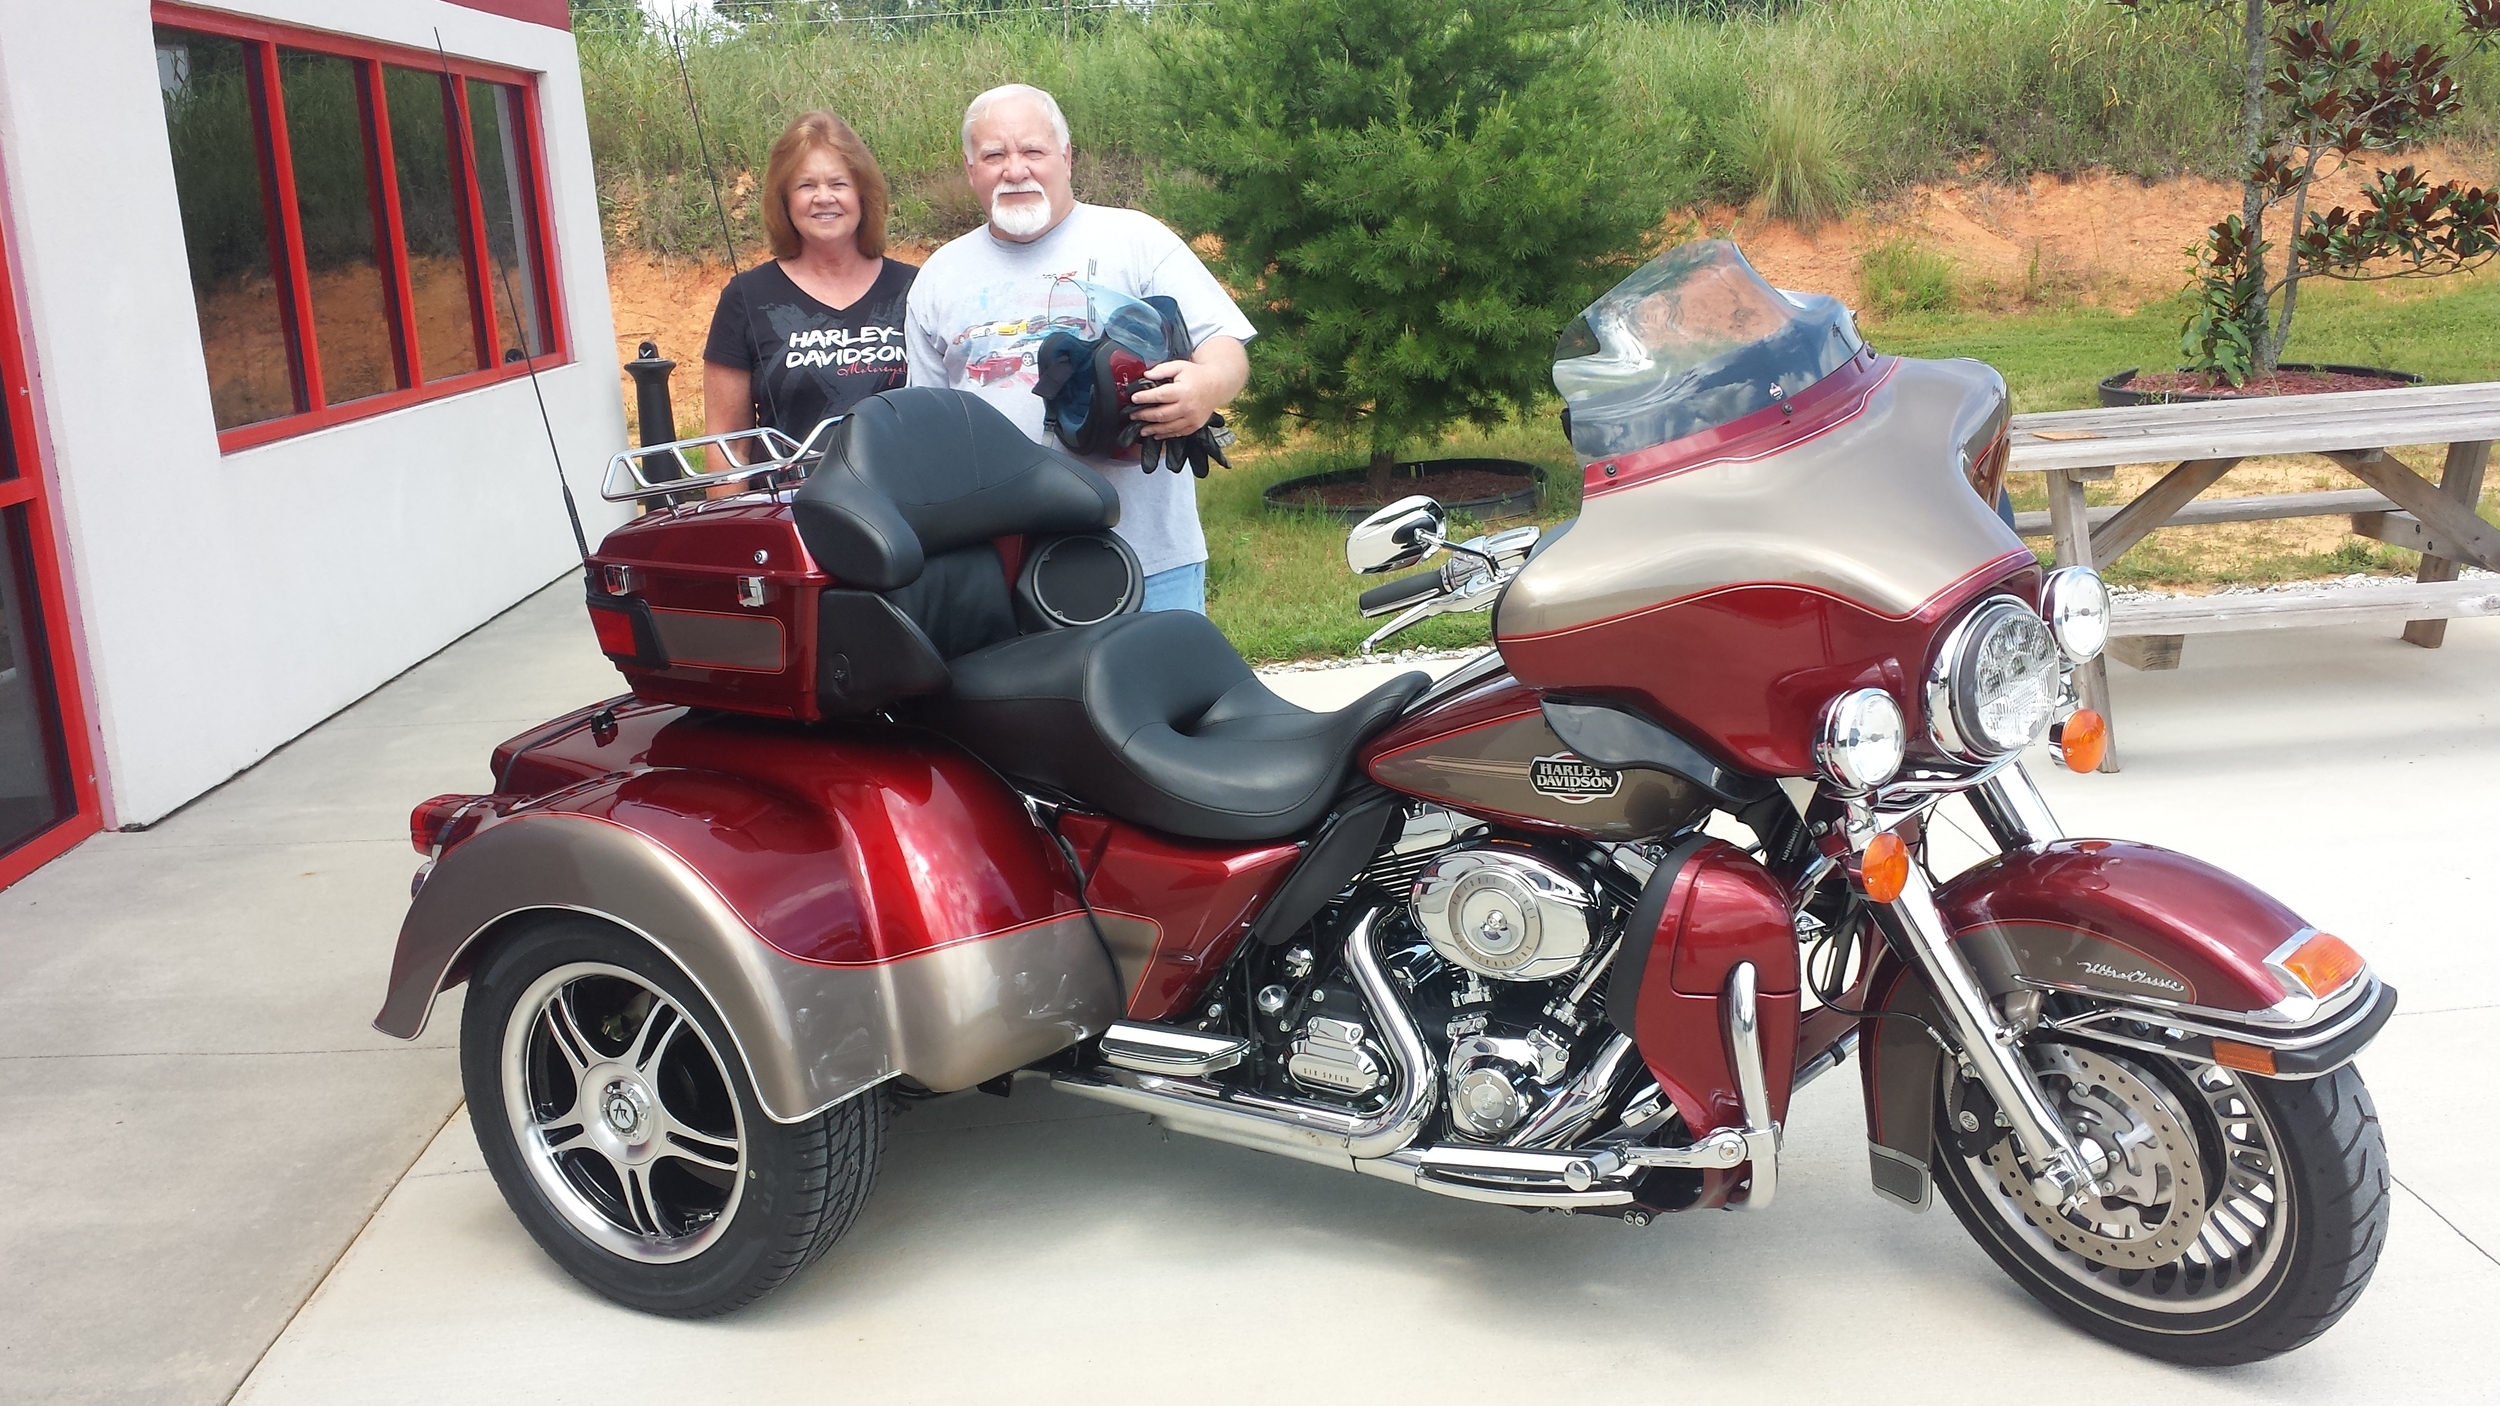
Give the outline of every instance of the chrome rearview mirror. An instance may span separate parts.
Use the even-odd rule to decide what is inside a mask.
[[[1424,561],[1444,544],[1445,512],[1431,496],[1415,495],[1391,503],[1364,519],[1349,532],[1346,544],[1346,563],[1357,574],[1376,574],[1404,569]]]

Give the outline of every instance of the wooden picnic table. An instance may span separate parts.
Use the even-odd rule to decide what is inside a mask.
[[[2186,635],[2401,618],[2404,639],[2423,648],[2439,648],[2448,618],[2500,614],[2500,582],[2457,580],[2461,563],[2500,571],[2500,530],[2477,512],[2492,444],[2500,435],[2500,382],[2312,395],[2237,399],[2019,415],[2012,420],[2009,472],[2043,474],[2050,508],[2017,516],[2017,530],[2054,538],[2057,564],[2104,567],[2162,526],[2314,516],[2349,516],[2355,533],[2424,553],[2415,583],[2345,585],[2216,597],[2121,601],[2113,607],[2111,649],[2078,672],[2083,703],[2110,718],[2105,659],[2113,655],[2137,668],[2176,668]],[[2200,495],[2246,458],[2299,454],[2320,456],[2361,482],[2361,489],[2198,501]],[[2112,478],[2120,464],[2174,462],[2177,466],[2122,506],[2086,507],[2084,484]],[[2447,446],[2437,485],[2388,451],[2413,444]],[[2104,771],[2118,770],[2115,719]]]

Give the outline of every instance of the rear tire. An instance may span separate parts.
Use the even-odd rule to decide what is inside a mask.
[[[2032,1059],[2061,1114],[2094,1095],[2124,1123],[2129,1099],[2149,1113],[2133,1130],[2132,1157],[2140,1167],[2177,1139],[2169,1170],[2137,1184],[2168,1188],[2141,1201],[2112,1198],[2067,1217],[2023,1199],[2027,1180],[2011,1176],[2011,1133],[1979,1150],[1976,1136],[1956,1129],[1962,1102],[1951,1072],[1937,1105],[1936,1184],[1966,1229],[2017,1284],[2069,1323],[2126,1349],[2183,1365],[2218,1366],[2252,1362],[2293,1350],[2326,1332],[2356,1301],[2372,1273],[2388,1229],[2390,1176],[2376,1113],[2360,1077],[2350,1066],[2314,1080],[2281,1082],[2094,1045],[2034,1045]],[[2068,1053],[2070,1078],[2062,1086],[2052,1071],[2060,1048]],[[2137,1269],[2125,1263],[2140,1253],[2153,1264]]]
[[[823,1254],[854,1222],[873,1184],[885,1130],[885,1092],[873,1088],[791,1125],[766,1116],[723,1020],[674,963],[631,932],[586,916],[567,916],[540,923],[500,944],[473,974],[462,1018],[461,1063],[471,1122],[485,1159],[511,1209],[544,1251],[577,1280],[624,1306],[692,1319],[729,1312],[773,1290]]]

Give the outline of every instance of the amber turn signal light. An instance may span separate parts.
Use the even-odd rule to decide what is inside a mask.
[[[2212,1041],[2212,1054],[2215,1063],[2227,1068],[2269,1077],[2277,1073],[2274,1051],[2263,1047],[2217,1038]]]
[[[1859,875],[1862,886],[1868,897],[1876,903],[1888,904],[1898,899],[1906,887],[1909,876],[1910,860],[1905,844],[1896,834],[1886,831],[1875,836],[1860,857]]]
[[[2285,959],[2282,965],[2316,997],[2323,998],[2340,989],[2359,975],[2366,965],[2360,954],[2341,938],[2326,933],[2317,933]]]
[[[2106,720],[2093,709],[2078,709],[2052,730],[2052,739],[2059,749],[2062,761],[2068,770],[2079,773],[2096,771],[2106,757],[2108,733]]]

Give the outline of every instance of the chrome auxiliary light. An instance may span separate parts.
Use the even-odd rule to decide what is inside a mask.
[[[2110,634],[2111,602],[2108,589],[2096,571],[2086,566],[2069,566],[2052,572],[2043,580],[2041,613],[2059,648],[2075,663],[2087,662],[2101,653]]]
[[[1863,688],[1839,695],[1826,706],[1814,751],[1826,779],[1845,792],[1864,792],[1889,781],[1901,766],[1906,750],[1906,727],[1903,712],[1891,694],[1879,688]]]

